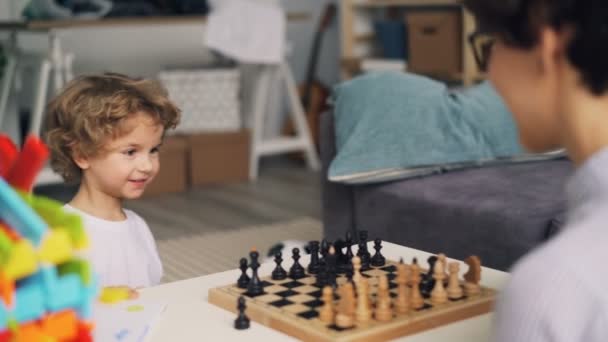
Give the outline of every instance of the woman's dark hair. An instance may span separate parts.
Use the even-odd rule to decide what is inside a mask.
[[[538,41],[541,26],[549,26],[557,30],[567,27],[573,28],[574,33],[567,49],[567,54],[570,61],[580,73],[586,86],[596,95],[600,95],[608,91],[608,0],[464,0],[465,6],[474,13],[477,19],[479,30],[497,35],[503,39],[507,44],[525,49],[533,47]]]

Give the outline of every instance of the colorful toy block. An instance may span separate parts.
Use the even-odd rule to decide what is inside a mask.
[[[75,339],[78,332],[77,317],[73,309],[50,314],[44,317],[41,321],[42,330],[47,335],[60,341]]]
[[[30,241],[23,239],[14,244],[7,262],[4,265],[4,275],[8,278],[17,280],[32,274],[38,269],[38,260],[36,252]]]
[[[44,165],[49,155],[49,150],[39,138],[34,136],[28,136],[25,142],[22,150],[10,169],[6,177],[7,181],[15,188],[27,192],[31,191],[36,177]]]
[[[35,320],[41,317],[45,312],[45,299],[40,284],[29,284],[20,286],[16,290],[16,296],[15,298],[16,306],[11,313],[13,318],[19,323],[23,323]]]
[[[21,155],[8,139],[0,135],[0,178],[0,199],[0,341],[23,342],[92,342],[92,324],[85,320],[91,319],[92,304],[99,292],[98,281],[88,262],[76,257],[74,251],[87,248],[88,240],[81,219],[78,215],[65,212],[61,203],[29,194],[36,175],[46,160],[48,151],[39,139],[29,136]]]
[[[9,171],[12,167],[18,155],[18,150],[14,143],[6,136],[0,135],[0,177],[6,177]]]
[[[15,190],[12,189],[6,181],[0,178],[0,218],[13,229],[17,230],[18,233],[31,241],[34,245],[38,246],[41,240],[43,233],[47,230],[47,226],[43,220],[38,216],[32,208],[25,203]]]
[[[38,251],[39,260],[46,263],[57,264],[63,263],[69,260],[73,253],[71,240],[69,235],[65,229],[58,229],[50,230],[44,238]]]
[[[41,342],[58,342],[57,340],[45,334],[40,326],[37,322],[32,322],[32,323],[21,325],[18,330],[16,334],[15,342],[34,342],[32,341]]]
[[[0,298],[3,302],[6,307],[11,307],[13,306],[15,291],[15,284],[14,280],[7,278],[4,274],[0,272]]]
[[[57,266],[59,267],[57,269],[59,275],[63,275],[72,273],[74,274],[78,274],[81,278],[82,283],[88,286],[92,283],[92,270],[89,263],[82,259],[73,259],[69,261]]]

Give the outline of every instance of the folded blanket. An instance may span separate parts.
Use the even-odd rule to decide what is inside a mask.
[[[400,73],[374,73],[357,78],[339,85],[334,89],[332,100],[334,107],[337,155],[329,167],[329,180],[346,183],[369,183],[427,175],[468,167],[507,162],[519,162],[560,157],[564,155],[560,152],[547,155],[527,155],[519,143],[515,124],[510,113],[499,96],[488,81],[465,90],[451,91],[444,84],[422,76]]]

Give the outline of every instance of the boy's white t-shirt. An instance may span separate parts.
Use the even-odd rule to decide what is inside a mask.
[[[92,263],[94,270],[99,277],[100,285],[104,287],[109,286],[128,286],[133,288],[153,286],[159,284],[163,273],[162,266],[153,236],[146,222],[138,215],[132,211],[123,208],[127,220],[121,221],[110,221],[98,218],[66,204],[64,208],[80,215],[89,238],[89,248],[85,253],[85,258]]]

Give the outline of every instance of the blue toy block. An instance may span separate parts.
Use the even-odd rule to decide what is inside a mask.
[[[38,247],[47,228],[46,224],[36,213],[32,208],[25,203],[15,190],[3,179],[0,178],[0,218],[6,222],[11,228],[16,230],[18,233],[32,241],[33,244]]]
[[[68,274],[57,279],[55,286],[47,298],[47,307],[49,311],[54,312],[75,307],[79,304],[82,297],[82,285],[80,276],[76,274]]]
[[[91,274],[90,281],[88,285],[84,285],[82,291],[82,296],[81,300],[80,305],[76,308],[78,317],[83,320],[88,320],[92,319],[92,308],[96,298],[99,296],[100,289],[98,279],[95,274]]]
[[[0,331],[5,331],[8,327],[8,325],[9,313],[3,301],[0,300]]]
[[[39,318],[43,316],[45,312],[45,300],[42,288],[37,284],[31,283],[29,284],[21,284],[16,290],[16,295],[15,308],[12,313],[15,320],[19,323],[25,323]]]

